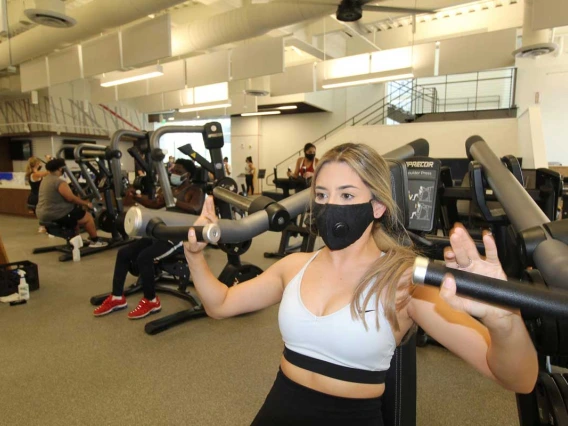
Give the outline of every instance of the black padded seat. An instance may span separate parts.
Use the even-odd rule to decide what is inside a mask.
[[[39,224],[45,227],[48,233],[51,235],[65,239],[68,241],[72,238],[78,234],[74,228],[68,228],[61,225],[55,222],[48,222],[40,221]]]

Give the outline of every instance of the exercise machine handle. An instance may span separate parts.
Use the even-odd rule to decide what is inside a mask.
[[[517,232],[544,224],[550,221],[515,177],[503,164],[501,160],[493,152],[486,142],[479,136],[470,136],[466,142],[466,150],[468,157],[480,163],[488,182],[505,211],[511,223]]]
[[[187,240],[187,234],[189,229],[186,227],[171,227],[167,225],[159,218],[154,218],[148,223],[146,232],[151,236],[157,239],[164,240],[170,240],[175,242]],[[198,242],[205,242],[211,244],[218,244],[221,234],[219,226],[216,224],[208,224],[204,226],[193,226],[195,233]],[[183,238],[179,238],[183,235]]]
[[[406,144],[396,149],[386,153],[382,155],[384,158],[404,160],[405,159],[416,156],[423,156],[427,157],[429,154],[429,144],[426,139],[421,138]]]
[[[534,287],[530,284],[517,281],[509,281],[501,280],[450,268],[423,257],[417,257],[414,264],[413,273],[413,283],[418,284],[426,284],[438,287],[446,274],[452,274],[456,282],[458,295],[470,297],[486,302],[499,305],[520,308],[522,312],[531,315],[538,315],[561,318],[568,318],[568,292],[541,289]]]

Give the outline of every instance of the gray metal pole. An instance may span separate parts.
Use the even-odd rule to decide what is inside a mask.
[[[533,255],[534,262],[548,286],[561,289],[568,290],[568,246],[559,240],[547,240],[540,243],[536,248]]]
[[[409,143],[389,152],[381,155],[385,158],[404,160],[404,159],[415,156],[429,156],[429,143],[425,139],[421,138]]]
[[[466,151],[469,158],[477,161],[482,165],[484,173],[488,182],[505,211],[514,228],[518,232],[550,222],[547,217],[509,170],[503,165],[501,161],[493,152],[484,140],[479,136],[472,136],[466,140]]]
[[[121,187],[122,187],[122,170],[120,158],[114,156],[110,161],[111,170],[113,177],[113,182],[117,211],[120,213],[124,211]],[[138,139],[142,139],[147,136],[147,132],[144,132],[128,130],[116,130],[111,137],[110,147],[112,151],[119,151],[119,143],[123,137],[128,136]]]
[[[250,207],[252,203],[252,199],[237,194],[227,189],[220,187],[215,187],[213,190],[213,195],[215,198],[230,204],[248,213]]]
[[[67,165],[65,165],[64,170],[65,173],[71,182],[72,185],[75,189],[81,198],[86,198],[86,194],[76,178],[71,171]],[[64,159],[64,149],[75,149],[76,145],[62,145],[60,149],[56,152],[56,158]]]
[[[87,168],[82,162],[84,161],[84,156],[86,155],[90,157],[97,157],[104,156],[104,154],[106,147],[98,145],[86,143],[75,146],[74,153],[75,160],[79,166],[82,172],[82,174],[96,199],[101,200],[103,199],[95,183],[91,177]]]

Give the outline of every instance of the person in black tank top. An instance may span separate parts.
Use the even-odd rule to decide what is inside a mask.
[[[42,171],[42,163],[37,157],[30,157],[26,166],[25,177],[26,182],[29,183],[31,191],[26,203],[29,211],[35,215],[36,208],[39,198],[39,190],[41,182],[44,176],[48,175],[49,171]],[[46,233],[45,227],[40,226],[37,232]]]
[[[127,306],[126,300],[123,294],[125,281],[128,273],[133,268],[138,271],[143,288],[144,296],[136,308],[127,314],[130,319],[138,319],[161,310],[161,303],[155,291],[154,284],[154,262],[157,257],[168,255],[178,249],[181,250],[181,245],[174,246],[171,242],[147,238],[142,238],[121,248],[117,254],[114,271],[112,292],[99,307],[94,310],[94,316],[103,316]],[[172,168],[170,178],[173,188],[173,194],[176,199],[176,208],[190,214],[200,214],[205,195],[200,187],[192,184],[191,180],[197,169],[192,161],[185,159],[178,159]],[[147,208],[158,209],[165,207],[165,202],[160,190],[154,199],[150,200],[146,195],[135,194],[129,189],[127,197],[133,197],[135,201]]]

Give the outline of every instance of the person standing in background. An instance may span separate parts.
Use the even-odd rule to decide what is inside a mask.
[[[253,182],[255,170],[256,170],[252,160],[252,156],[248,156],[246,159],[245,173],[246,185],[246,189],[247,195],[254,195],[254,184]]]
[[[173,169],[175,166],[175,160],[174,156],[169,156],[169,160],[166,166],[169,175],[170,174],[171,174]]]
[[[228,157],[224,157],[223,162],[224,164],[225,176],[231,176],[231,167],[229,163]]]
[[[36,208],[39,198],[39,190],[42,179],[49,174],[49,171],[41,171],[42,167],[41,161],[36,157],[30,157],[26,166],[25,179],[30,185],[31,191],[27,201],[27,205],[30,211],[35,215]],[[40,226],[38,230],[39,234],[47,232],[44,226]]]

